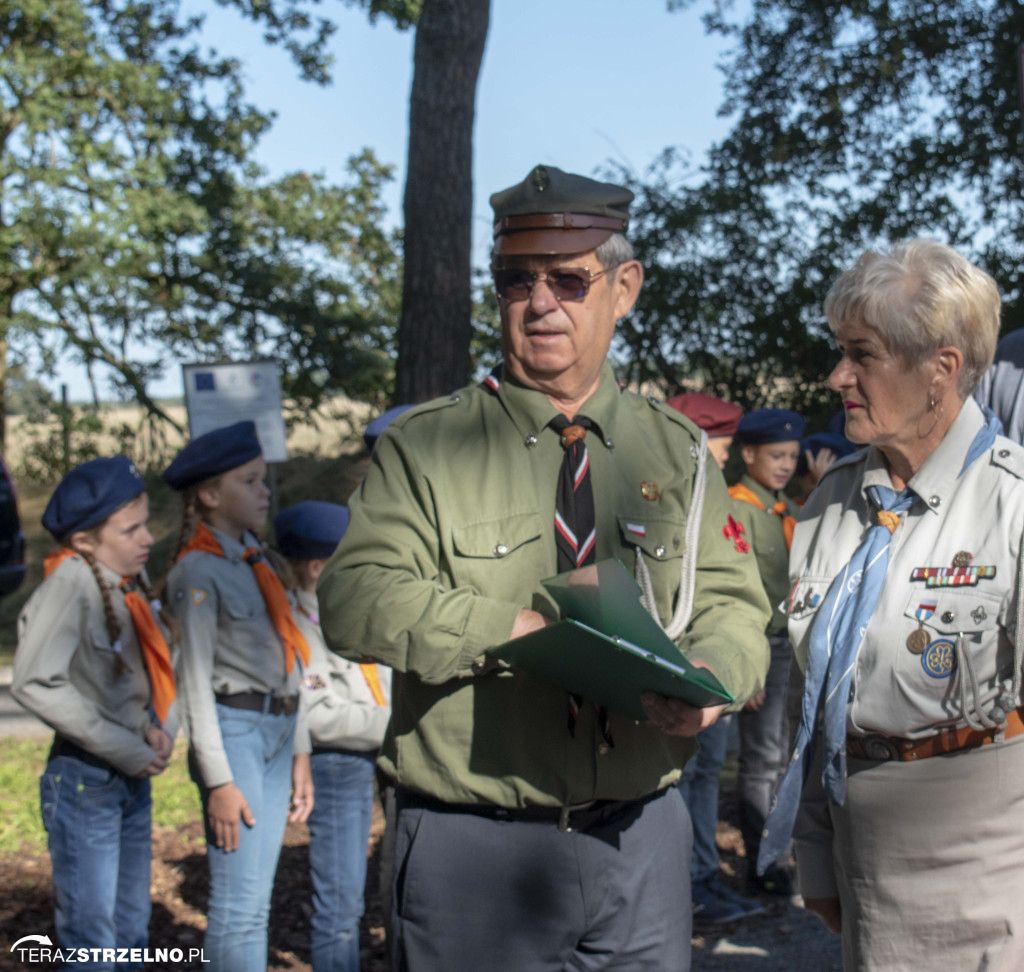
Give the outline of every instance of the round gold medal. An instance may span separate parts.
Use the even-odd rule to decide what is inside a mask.
[[[927,648],[929,642],[928,635],[923,627],[919,627],[912,632],[908,637],[906,643],[907,647],[911,653],[918,655],[923,654]]]

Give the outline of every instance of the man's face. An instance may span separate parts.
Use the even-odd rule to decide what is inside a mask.
[[[552,398],[578,400],[589,395],[598,382],[602,366],[610,346],[616,321],[631,310],[642,281],[642,271],[639,263],[630,260],[591,283],[587,295],[580,300],[557,299],[545,279],[536,280],[528,297],[516,300],[499,299],[502,324],[504,360],[511,376],[524,385],[542,390]],[[592,250],[581,254],[541,256],[510,256],[497,258],[497,266],[520,268],[542,273],[569,268],[585,268],[595,275],[604,269]]]

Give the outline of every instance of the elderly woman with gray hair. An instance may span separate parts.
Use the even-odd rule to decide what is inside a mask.
[[[793,834],[805,904],[843,937],[844,970],[1024,970],[1024,725],[1021,706],[1021,673],[1024,639],[1020,618],[1024,519],[1024,449],[1001,436],[998,422],[969,397],[993,358],[999,327],[1000,298],[993,279],[944,244],[915,239],[884,254],[867,252],[832,287],[824,306],[841,357],[828,381],[844,402],[847,437],[867,447],[833,465],[810,496],[796,529],[790,560],[789,631],[806,677],[801,718],[788,771],[778,788],[760,848],[762,866],[775,859]]]

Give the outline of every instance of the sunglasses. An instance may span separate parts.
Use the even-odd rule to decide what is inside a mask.
[[[537,272],[520,268],[494,268],[493,273],[495,288],[499,298],[505,301],[518,301],[528,299],[538,280],[544,280],[557,301],[579,301],[585,298],[593,281],[617,268],[611,267],[594,274],[588,268],[564,267],[545,272]]]

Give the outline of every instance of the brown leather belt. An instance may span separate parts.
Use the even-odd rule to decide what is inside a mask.
[[[281,697],[259,692],[232,693],[215,693],[216,701],[221,704],[233,708],[251,711],[264,712],[273,715],[293,715],[298,709],[298,696]]]
[[[996,729],[976,730],[965,727],[947,729],[927,738],[915,740],[878,734],[848,735],[846,741],[847,754],[855,758],[880,761],[894,760],[903,761],[913,761],[980,747],[992,742],[996,734]],[[1003,738],[1008,739],[1024,732],[1024,705],[1008,713],[1003,730]]]

